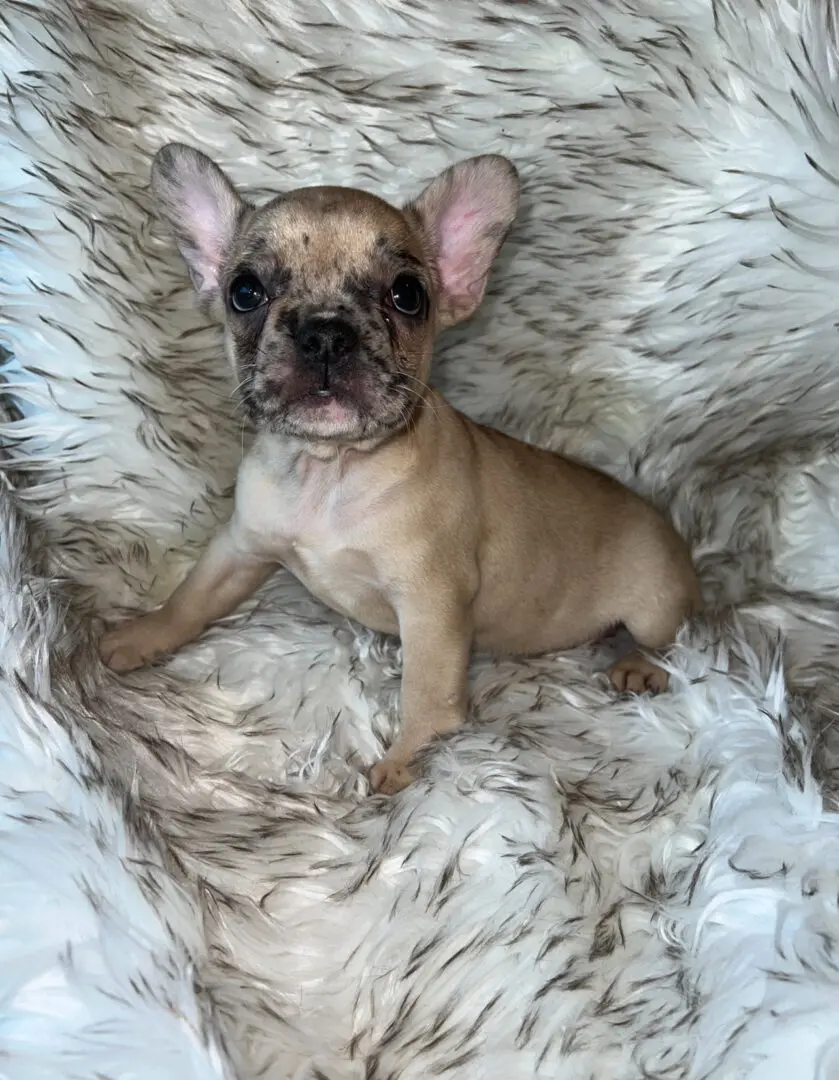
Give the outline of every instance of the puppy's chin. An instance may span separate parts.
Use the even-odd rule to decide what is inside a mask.
[[[265,404],[253,418],[258,428],[269,433],[312,442],[351,444],[381,439],[396,431],[403,423],[403,412],[397,409],[391,414],[378,415],[353,400],[334,395],[328,396],[312,395],[279,405]]]
[[[332,396],[322,396],[313,395],[289,405],[282,426],[282,432],[298,438],[312,441],[349,442],[364,438],[364,424],[358,404]]]

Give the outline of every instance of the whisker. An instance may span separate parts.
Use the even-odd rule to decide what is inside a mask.
[[[231,396],[235,397],[243,388],[249,380],[251,376],[245,375],[236,386],[232,388],[231,392]]]
[[[411,395],[421,406],[430,409],[435,416],[439,415],[439,410],[437,406],[433,404],[430,400],[411,387],[405,386],[403,388],[406,393]]]
[[[416,390],[411,387],[406,385],[404,389],[411,393],[434,413],[434,415],[438,415],[439,410],[435,404],[426,396],[432,390],[428,384],[406,372],[400,372],[400,377],[417,384],[420,390]]]

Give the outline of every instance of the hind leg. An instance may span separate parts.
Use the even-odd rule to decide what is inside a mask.
[[[623,621],[636,643],[645,651],[654,653],[663,650],[673,642],[680,627],[693,609],[694,605],[680,597],[678,603],[668,604],[653,604],[646,607],[640,606]],[[639,693],[649,692],[660,693],[667,689],[669,677],[667,672],[649,659],[639,649],[635,649],[615,663],[607,673],[614,688],[620,692]]]

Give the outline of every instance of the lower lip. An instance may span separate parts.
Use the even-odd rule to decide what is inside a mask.
[[[334,396],[327,394],[316,394],[303,403],[307,412],[314,413],[319,421],[336,426],[346,426],[354,417],[354,412],[349,408],[339,402]]]
[[[349,414],[349,410],[343,405],[332,395],[317,395],[311,403],[310,407],[325,415],[334,416],[343,416]]]

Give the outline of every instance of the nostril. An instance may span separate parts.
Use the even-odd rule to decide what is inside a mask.
[[[348,323],[341,320],[336,320],[333,331],[334,346],[337,351],[349,351],[356,345],[358,338],[354,328]]]
[[[320,352],[322,348],[322,344],[320,335],[315,329],[309,328],[304,328],[297,336],[297,344],[301,352],[308,356],[316,354]]]

